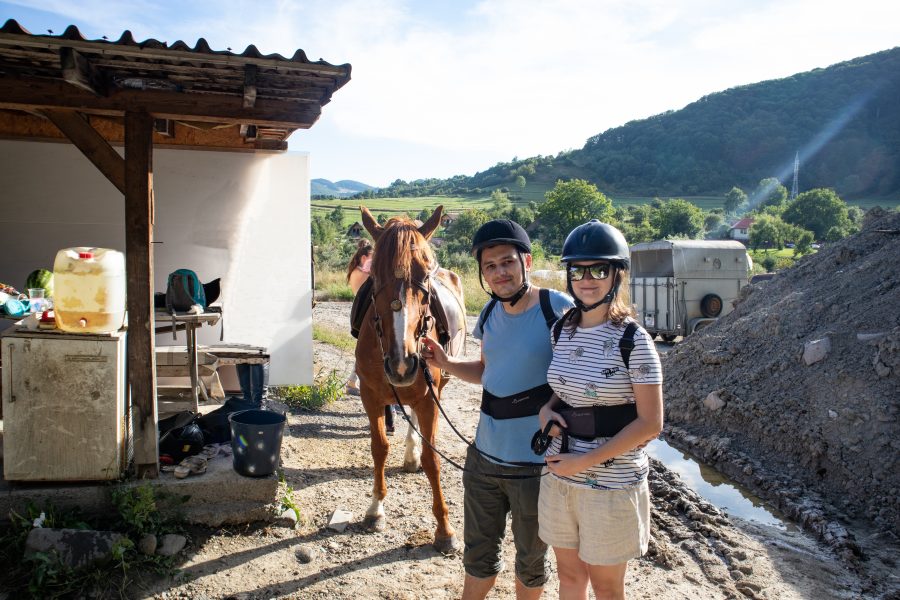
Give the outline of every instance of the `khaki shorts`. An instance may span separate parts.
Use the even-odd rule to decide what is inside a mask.
[[[643,555],[647,550],[650,537],[649,491],[646,479],[635,487],[619,490],[596,490],[567,484],[552,474],[542,478],[539,500],[539,537],[550,546],[578,550],[579,559],[590,565],[615,565]]]

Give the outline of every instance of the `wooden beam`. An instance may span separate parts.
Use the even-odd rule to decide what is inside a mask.
[[[104,95],[102,88],[102,79],[85,56],[71,48],[60,48],[60,60],[63,78],[68,83],[98,96]]]
[[[247,64],[244,69],[243,108],[253,108],[255,104],[257,96],[257,91],[256,82],[258,69],[256,65]]]
[[[153,301],[153,256],[152,252],[153,230],[152,141],[153,118],[149,113],[128,111],[125,115],[125,224],[128,326],[128,380],[130,384],[134,434],[134,459],[137,476],[155,478],[159,475],[158,450],[158,417],[156,395],[155,345]]]
[[[272,98],[257,98],[253,108],[244,108],[242,94],[210,94],[170,91],[123,89],[111,90],[107,97],[99,97],[61,81],[30,77],[0,76],[0,108],[20,110],[51,108],[67,108],[91,115],[122,116],[126,111],[147,112],[157,118],[235,124],[248,123],[290,129],[310,127],[320,116],[321,106]]]
[[[98,169],[121,193],[126,194],[125,177],[125,161],[109,144],[81,115],[71,110],[62,110],[46,109],[41,111]]]

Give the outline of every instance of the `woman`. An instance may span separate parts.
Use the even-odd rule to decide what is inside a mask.
[[[351,259],[348,265],[347,280],[355,297],[361,287],[370,276],[371,262],[374,255],[374,249],[368,240],[360,240],[357,251]],[[359,379],[356,373],[356,365],[354,361],[352,374],[346,385],[346,393],[359,397]],[[385,406],[385,422],[387,435],[393,435],[394,431],[393,411],[391,406]]]
[[[633,321],[629,297],[629,249],[622,233],[610,225],[593,220],[574,229],[565,240],[562,262],[566,263],[568,290],[577,304],[553,330],[557,338],[547,378],[555,393],[539,414],[542,429],[555,420],[563,429],[554,425],[549,432],[554,437],[545,457],[549,474],[543,478],[539,498],[539,536],[555,551],[560,582],[560,598],[587,598],[589,583],[597,599],[625,598],[624,585],[627,560],[643,555],[648,547],[650,526],[648,476],[649,460],[641,447],[661,431],[663,418],[662,376],[659,358],[649,335]],[[629,354],[628,339],[634,339]]]

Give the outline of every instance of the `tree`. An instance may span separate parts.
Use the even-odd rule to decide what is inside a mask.
[[[461,212],[457,218],[447,229],[444,234],[444,245],[449,253],[454,253],[461,252],[466,254],[470,252],[473,238],[476,231],[485,223],[491,219],[491,216],[486,212],[480,209],[474,209]]]
[[[312,218],[311,229],[311,236],[314,245],[320,246],[324,246],[332,242],[337,236],[338,229],[330,218],[324,218],[320,216],[316,216]]]
[[[816,188],[798,195],[796,199],[787,206],[782,215],[783,220],[813,232],[815,239],[824,240],[831,230],[836,230],[830,236],[839,239],[849,234],[852,226],[846,203],[831,189]]]
[[[795,242],[795,248],[799,245],[802,253],[806,251],[806,247],[812,243],[811,232],[783,221],[780,217],[766,214],[760,214],[755,219],[750,231],[749,242],[752,249],[756,250],[762,247],[766,249],[772,248],[783,249],[787,241]],[[799,253],[795,250],[795,255]]]
[[[520,188],[520,190],[524,190],[524,187],[525,189],[527,183],[525,177],[521,175],[517,175],[515,182],[516,186]]]
[[[703,232],[704,224],[704,215],[702,210],[693,204],[682,199],[672,199],[662,203],[659,207],[652,212],[651,223],[658,230],[660,238],[668,238],[678,236],[685,236],[690,239],[695,239]]]
[[[343,222],[343,211],[340,206],[336,206],[328,215],[327,219],[335,225],[336,229],[341,229]]]
[[[573,228],[595,218],[606,223],[613,215],[612,202],[597,189],[595,185],[579,178],[567,181],[559,180],[553,189],[546,193],[546,201],[540,205],[538,213],[544,233],[544,241],[548,250],[558,254],[565,238]]]
[[[493,218],[504,218],[511,209],[512,205],[508,194],[499,190],[494,190],[491,195],[492,207],[490,213]]]
[[[788,197],[788,191],[777,178],[767,178],[760,181],[752,197],[751,204],[762,208],[770,206],[778,207],[782,207]]]
[[[724,207],[726,214],[730,215],[737,214],[747,203],[747,196],[744,191],[737,187],[733,187],[725,196],[725,200]]]
[[[708,232],[713,231],[720,227],[723,222],[723,218],[721,214],[712,212],[706,214],[704,221],[704,230]]]

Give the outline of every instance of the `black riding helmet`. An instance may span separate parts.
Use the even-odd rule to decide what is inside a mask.
[[[472,251],[475,255],[479,265],[479,279],[482,289],[494,299],[501,302],[509,302],[512,307],[527,292],[530,285],[527,278],[522,253],[531,253],[531,243],[527,232],[517,223],[508,219],[495,219],[484,224],[475,233],[472,244]],[[523,276],[523,285],[514,295],[504,298],[484,288],[481,272],[481,259],[482,251],[486,248],[498,245],[511,245],[517,248]]]
[[[593,219],[577,227],[567,236],[563,246],[561,261],[570,266],[572,262],[593,260],[602,261],[608,261],[617,270],[630,270],[630,251],[624,236],[618,229],[611,225]],[[576,305],[583,311],[589,311],[605,303],[610,303],[616,295],[620,284],[618,273],[614,273],[615,280],[610,292],[598,302],[589,306],[583,304],[574,293],[570,275],[567,268],[567,290],[574,300]]]

